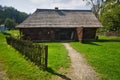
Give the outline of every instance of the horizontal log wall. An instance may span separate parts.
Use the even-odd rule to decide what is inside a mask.
[[[84,28],[83,31],[83,41],[94,41],[96,38],[96,32],[97,28]]]
[[[75,28],[30,28],[26,29],[20,29],[21,34],[22,32],[23,38],[22,36],[23,39],[38,40],[48,40],[52,41],[61,40],[76,40],[76,33]]]
[[[96,32],[97,28],[89,28],[81,27],[79,28],[28,28],[20,29],[21,34],[23,35],[22,38],[26,40],[26,39],[28,40],[32,40],[47,41],[60,41],[67,40],[78,41],[82,42],[83,41],[95,40],[96,36]]]

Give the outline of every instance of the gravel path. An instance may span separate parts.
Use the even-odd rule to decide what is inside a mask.
[[[69,43],[63,43],[63,44],[66,48],[68,51],[68,55],[70,56],[71,62],[71,70],[69,74],[68,73],[68,78],[69,76],[71,80],[100,80],[96,74],[96,73],[92,68],[92,67],[87,64],[86,61],[82,56],[83,55],[79,55],[81,54],[79,53],[70,46]]]

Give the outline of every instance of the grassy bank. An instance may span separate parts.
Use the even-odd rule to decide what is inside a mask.
[[[103,80],[119,80],[120,78],[120,38],[116,37],[109,37],[101,36],[99,40],[96,42],[89,42],[85,43],[73,42],[72,41],[71,46],[83,55],[87,60],[90,65],[93,66],[94,69],[98,72],[102,79]]]
[[[70,64],[69,59],[67,55],[67,51],[65,50],[63,45],[59,43],[48,43],[49,52],[48,59],[49,57],[48,62],[48,71],[41,71],[39,68],[29,61],[25,60],[23,56],[20,53],[10,46],[6,44],[5,37],[6,36],[0,33],[0,63],[2,63],[2,68],[1,66],[0,71],[5,70],[6,70],[6,76],[11,80],[50,80],[56,76],[61,77],[56,74],[66,74],[65,69],[69,67]],[[13,34],[15,32],[12,32],[12,36]],[[62,71],[61,69],[62,67]]]

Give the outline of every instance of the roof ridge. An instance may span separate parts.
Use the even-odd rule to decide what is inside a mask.
[[[54,9],[36,9],[35,13],[36,12],[45,11],[64,11],[71,12],[73,11],[76,12],[74,11],[79,12],[92,12],[92,10],[80,10],[68,9],[56,9],[58,10]]]

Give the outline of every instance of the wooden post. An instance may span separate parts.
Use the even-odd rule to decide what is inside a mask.
[[[48,60],[48,45],[45,45],[45,70],[47,70],[47,66]]]
[[[19,31],[20,35],[20,39],[22,39],[22,35],[21,28]]]
[[[41,57],[42,59],[41,54],[42,54],[41,51],[41,46],[39,45],[38,51],[40,59],[39,63],[40,61],[40,65],[38,66],[41,66]]]
[[[83,27],[79,28],[76,28],[77,33],[78,41],[82,42],[83,38]]]

